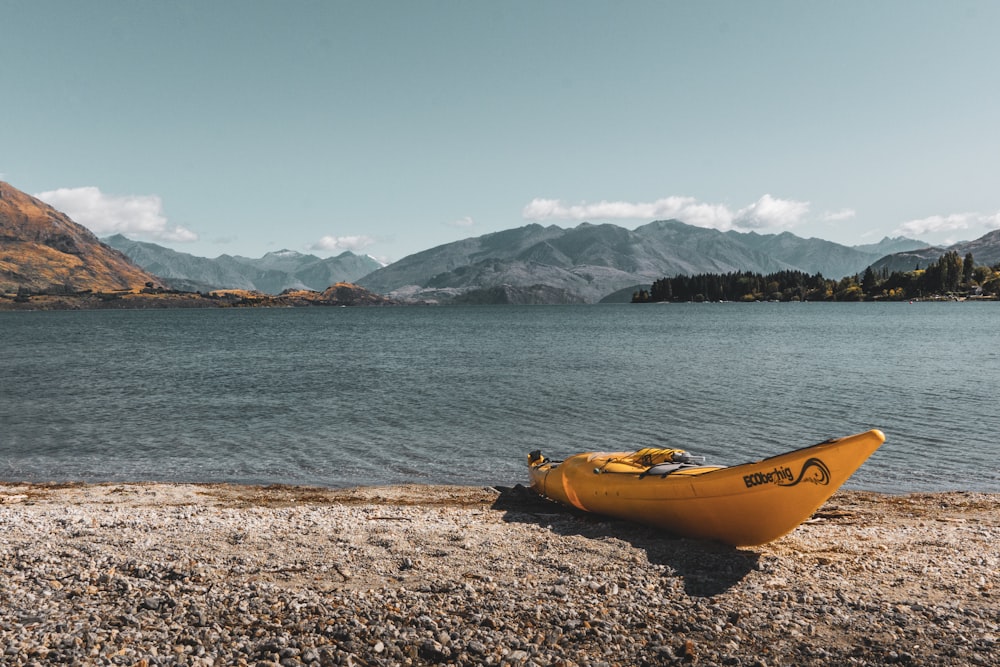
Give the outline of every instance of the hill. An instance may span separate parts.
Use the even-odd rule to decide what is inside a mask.
[[[0,292],[6,293],[46,291],[64,293],[84,291],[110,291],[142,288],[148,282],[160,282],[156,277],[135,265],[122,253],[100,242],[96,236],[61,212],[4,182],[0,182]]]
[[[200,257],[172,250],[153,243],[134,241],[119,234],[102,240],[108,245],[121,251],[146,270],[155,274],[175,288],[193,291],[207,291],[219,289],[238,289],[277,294],[289,289],[322,291],[336,283],[352,283],[382,266],[371,257],[345,252],[336,257],[323,259],[289,250],[271,252],[258,259],[237,256],[223,255],[213,259]]]

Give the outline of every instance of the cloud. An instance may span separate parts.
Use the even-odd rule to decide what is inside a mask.
[[[347,250],[353,252],[357,252],[376,243],[376,240],[371,237],[363,235],[356,235],[336,237],[327,234],[310,246],[310,249],[315,250],[331,252]]]
[[[469,228],[475,226],[475,221],[469,215],[464,217],[446,224],[451,227],[462,228]]]
[[[691,225],[725,231],[733,229],[754,229],[795,226],[808,212],[810,203],[779,199],[766,193],[760,200],[734,213],[727,205],[701,202],[692,197],[673,196],[650,202],[605,201],[567,205],[560,200],[539,198],[532,200],[522,211],[523,218],[535,220],[561,219],[576,220],[613,219],[676,219]]]
[[[939,215],[930,216],[925,218],[907,221],[901,224],[896,231],[905,234],[923,234],[933,232],[946,232],[969,228],[970,213],[959,213],[945,216]]]
[[[979,228],[992,229],[1000,227],[1000,212],[993,214],[985,214],[977,212],[966,212],[944,215],[935,215],[924,218],[912,220],[902,223],[893,233],[900,234],[919,235],[933,233],[944,233],[973,228]]]
[[[535,220],[562,219],[575,220],[610,219],[662,219],[666,218],[679,219],[702,227],[729,228],[734,217],[726,206],[700,203],[691,197],[673,196],[647,203],[636,203],[620,201],[603,201],[595,203],[583,203],[576,205],[566,205],[561,200],[536,198],[524,208],[522,214],[524,218]]]
[[[809,210],[809,203],[790,200],[777,199],[766,193],[756,202],[738,211],[734,220],[735,228],[748,229],[785,228],[795,226]]]
[[[117,233],[166,241],[189,242],[197,240],[197,234],[183,227],[169,224],[163,212],[162,200],[157,195],[109,195],[102,192],[96,186],[64,188],[38,193],[34,196],[64,213],[99,236],[104,236]]]
[[[845,208],[838,211],[828,212],[830,211],[824,213],[823,218],[826,221],[840,221],[855,218],[858,213],[853,209]]]

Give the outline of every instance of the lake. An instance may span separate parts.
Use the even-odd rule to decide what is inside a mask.
[[[903,303],[760,303],[525,306],[0,312],[4,353],[0,373],[0,478],[10,481],[147,481],[281,483],[335,486],[416,483],[508,485],[527,482],[525,458],[535,448],[554,458],[589,450],[630,450],[649,445],[681,447],[717,464],[737,464],[871,428],[882,428],[888,441],[847,483],[847,488],[892,492],[959,490],[1000,492],[1000,404],[998,400],[1000,307],[995,303]]]

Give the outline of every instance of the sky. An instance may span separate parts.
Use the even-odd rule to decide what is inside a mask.
[[[533,223],[568,228],[584,222],[635,226],[672,217],[701,227],[816,237],[854,246],[900,235],[940,244],[975,239],[1000,225],[1000,1],[758,1],[424,0],[233,0],[150,2],[127,0],[0,0],[0,179],[51,204],[102,237],[117,233],[203,257],[233,254],[254,257],[285,248],[326,257],[348,250],[389,262],[438,245]]]

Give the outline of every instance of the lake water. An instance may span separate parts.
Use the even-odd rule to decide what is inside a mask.
[[[651,445],[677,446],[708,457],[708,463],[737,464],[874,427],[884,430],[888,442],[850,479],[846,487],[889,492],[960,490],[1000,492],[1000,335],[1000,308],[996,303],[785,304],[717,304],[114,311],[0,313],[0,479],[34,481],[217,481],[345,486],[416,482],[506,486],[526,482],[526,452],[538,448],[554,459],[587,450],[628,450]]]

